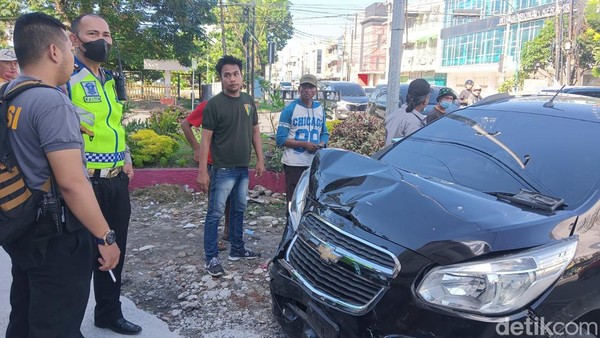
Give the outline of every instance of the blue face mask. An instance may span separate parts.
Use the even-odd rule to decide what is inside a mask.
[[[449,108],[452,104],[452,102],[450,101],[444,101],[444,100],[440,102],[440,106],[444,109],[445,109]]]

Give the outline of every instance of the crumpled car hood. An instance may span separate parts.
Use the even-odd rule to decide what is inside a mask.
[[[311,168],[312,173],[309,186],[309,195],[325,208],[352,221],[353,226],[343,230],[356,233],[367,231],[377,236],[417,252],[441,264],[457,262],[494,251],[512,250],[540,245],[546,243],[553,238],[562,238],[568,236],[568,225],[565,220],[572,216],[571,212],[560,211],[553,215],[537,213],[528,208],[499,201],[495,197],[444,181],[403,171],[398,168],[362,155],[337,149],[325,149],[317,153]]]

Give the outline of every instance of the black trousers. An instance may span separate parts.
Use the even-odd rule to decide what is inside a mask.
[[[302,174],[309,166],[293,166],[283,165],[285,175],[286,187],[286,201],[289,203],[291,200],[294,191]]]
[[[95,319],[95,323],[99,325],[107,325],[112,323],[118,319],[123,317],[120,300],[122,275],[126,250],[127,238],[131,208],[128,188],[129,180],[126,173],[122,172],[114,178],[90,178],[94,191],[102,212],[111,229],[115,231],[116,237],[116,241],[121,251],[120,260],[118,266],[112,270],[116,279],[116,283],[112,280],[109,273],[98,269],[100,265],[97,260],[99,253],[96,245],[94,245],[96,254],[93,263],[93,282],[95,294],[96,305],[94,311]]]
[[[64,233],[58,236],[50,234],[42,235],[26,235],[16,242],[4,247],[11,258],[13,279],[10,294],[11,311],[9,323],[6,334],[6,338],[36,337],[77,338],[82,337],[80,329],[89,297],[92,250],[90,234],[86,228],[69,233]]]

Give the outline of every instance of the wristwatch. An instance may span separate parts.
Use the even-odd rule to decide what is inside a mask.
[[[108,246],[114,244],[116,240],[116,235],[114,231],[110,230],[105,233],[103,237],[99,238],[94,237],[96,238],[95,239],[96,244],[101,245]]]

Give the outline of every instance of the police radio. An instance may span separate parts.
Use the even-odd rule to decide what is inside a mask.
[[[114,45],[117,52],[118,62],[118,66],[119,68],[118,72],[114,72],[113,75],[115,82],[115,86],[117,97],[119,101],[127,101],[126,85],[126,81],[125,76],[123,72],[120,53],[120,52],[115,40]]]

